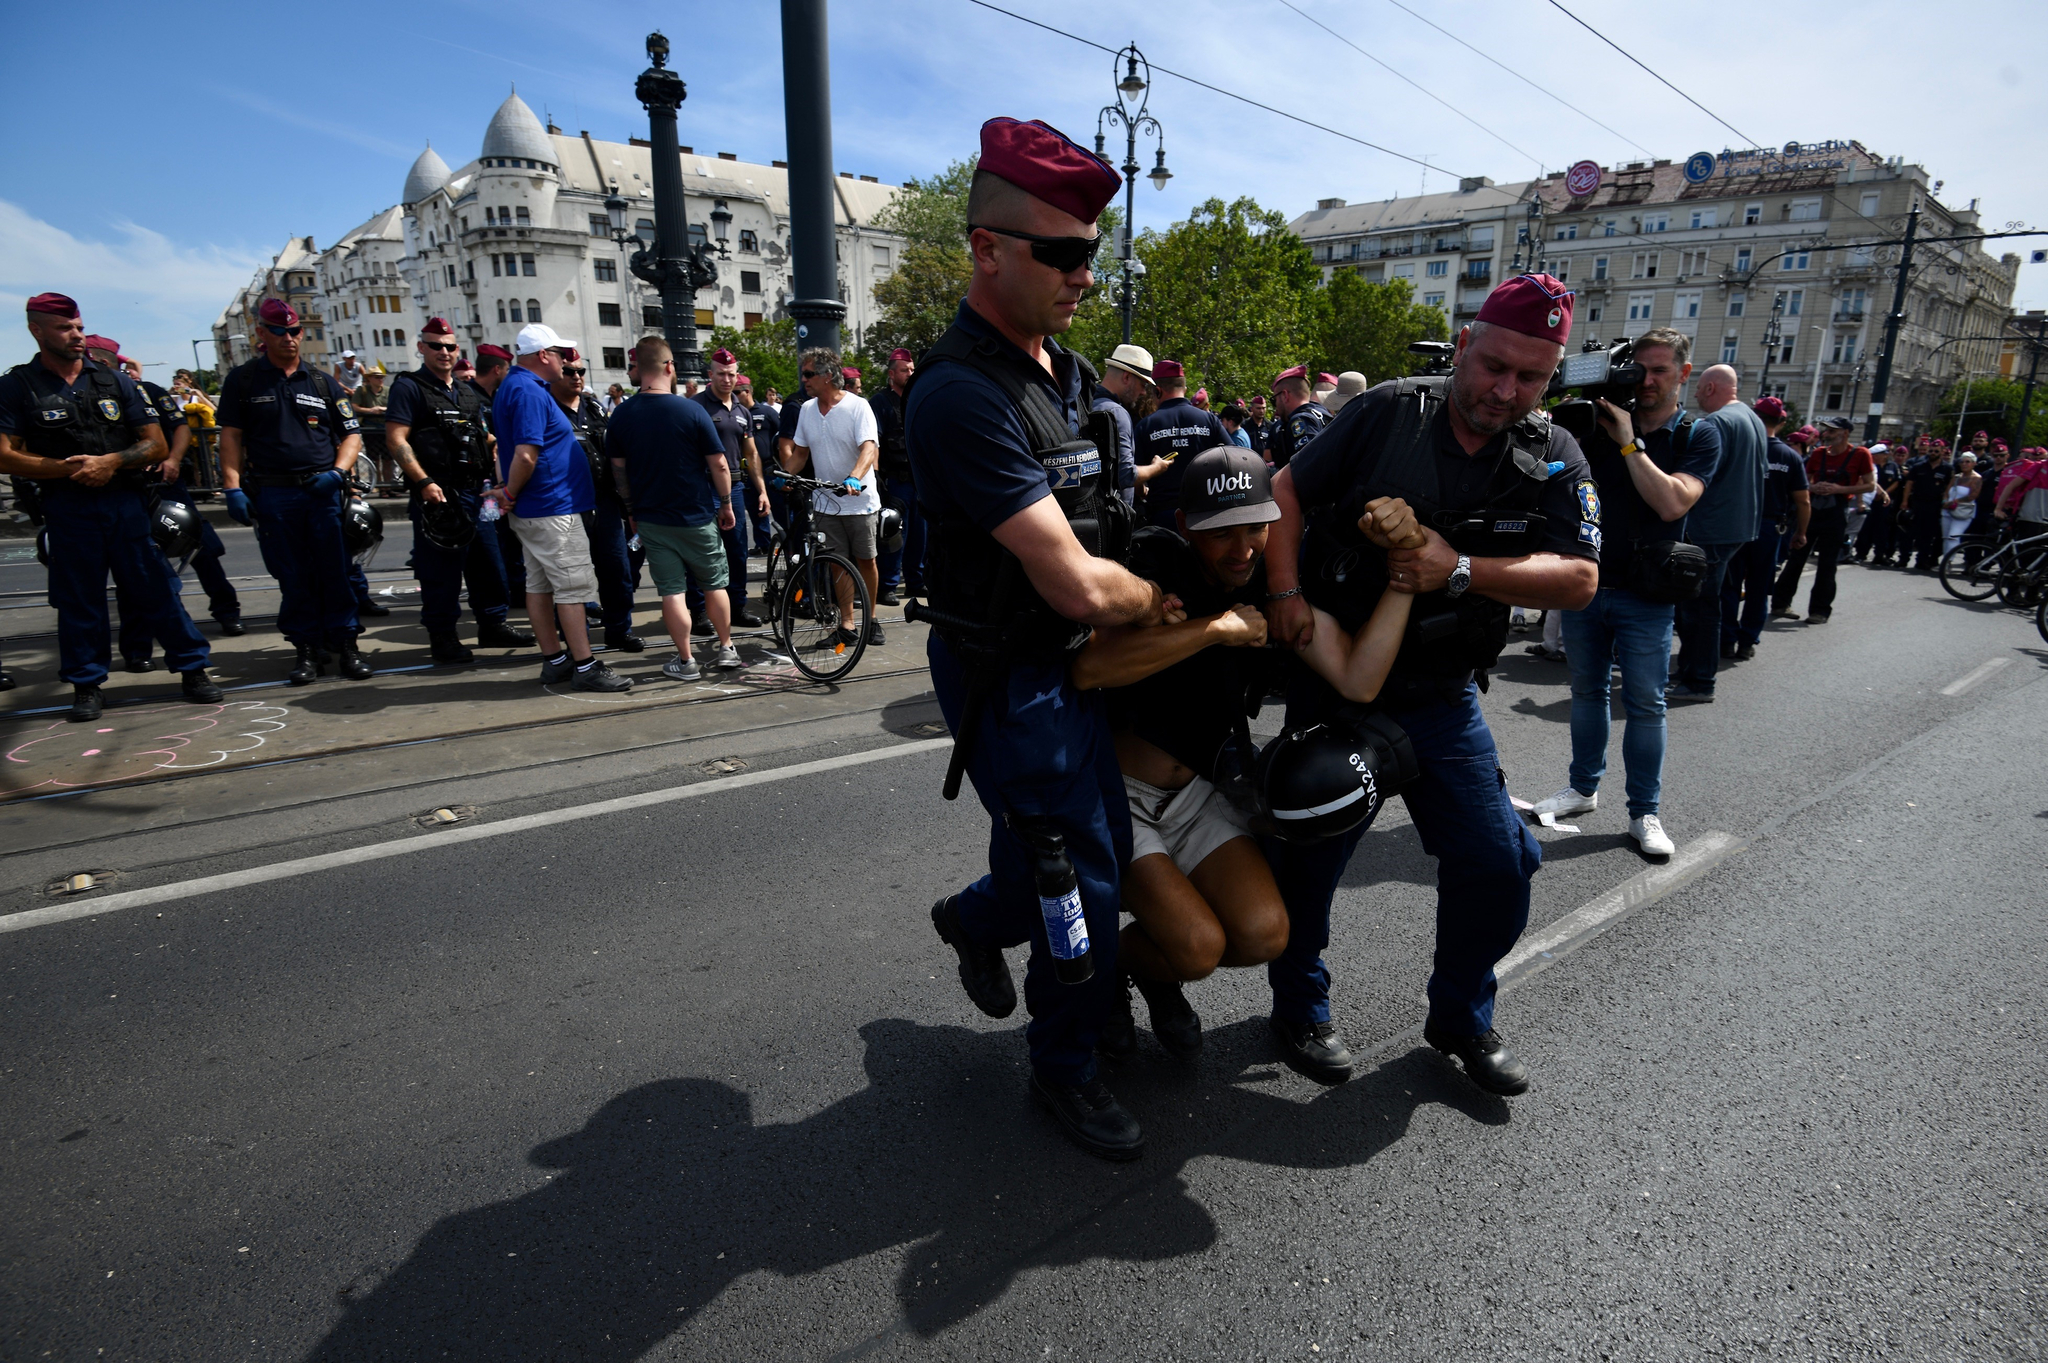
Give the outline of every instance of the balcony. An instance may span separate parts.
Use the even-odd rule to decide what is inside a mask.
[[[477,296],[479,281],[472,278],[461,279],[459,286],[465,297],[473,299]]]

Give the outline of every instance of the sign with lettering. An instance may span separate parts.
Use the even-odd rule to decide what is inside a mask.
[[[1724,177],[1763,175],[1802,171],[1846,168],[1850,164],[1848,157],[1859,149],[1849,141],[1833,139],[1814,143],[1787,142],[1782,148],[1723,149],[1718,158],[1718,172]],[[1687,173],[1690,180],[1692,161],[1687,162]]]
[[[1601,166],[1595,161],[1587,159],[1572,165],[1567,172],[1565,182],[1568,193],[1575,198],[1588,197],[1597,191],[1602,181],[1603,173]]]

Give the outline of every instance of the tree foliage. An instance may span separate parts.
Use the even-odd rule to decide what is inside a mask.
[[[899,233],[906,239],[895,272],[873,290],[880,311],[866,338],[869,349],[880,355],[900,346],[921,354],[951,323],[958,304],[965,294],[972,274],[966,244],[966,205],[977,159],[957,161],[930,179],[907,179],[901,191],[874,220],[875,227]]]
[[[1330,372],[1359,371],[1373,384],[1419,371],[1426,359],[1405,349],[1411,342],[1448,339],[1448,322],[1440,308],[1413,302],[1411,281],[1402,278],[1374,284],[1350,271],[1335,273],[1326,290],[1328,311],[1321,344],[1322,367]]]
[[[1974,432],[1981,429],[2016,446],[2048,445],[2048,382],[2036,387],[2030,412],[2027,437],[2022,441],[2015,438],[2025,386],[2023,380],[1979,377],[1952,385],[1944,395],[1932,427],[1934,433],[1952,437],[1967,395],[1967,411],[1963,423],[1963,439],[1967,442]]]

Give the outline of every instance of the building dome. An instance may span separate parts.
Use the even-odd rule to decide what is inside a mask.
[[[494,159],[504,158],[553,166],[555,149],[543,125],[524,102],[513,92],[494,114],[486,130],[480,155],[487,167]]]
[[[406,178],[400,203],[410,205],[422,201],[447,184],[451,177],[450,168],[429,145],[416,160]]]

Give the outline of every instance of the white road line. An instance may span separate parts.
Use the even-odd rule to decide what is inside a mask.
[[[738,789],[949,749],[953,740],[949,737],[912,742],[674,787],[340,851],[0,916],[0,934],[341,868],[368,861],[432,851],[456,845]]]
[[[2009,665],[2012,660],[2008,657],[1999,657],[1989,661],[1972,670],[1940,690],[1939,695],[1953,697],[1964,693]]]
[[[1667,863],[1650,869],[1599,896],[1519,943],[1513,951],[1495,966],[1496,976],[1504,980],[1516,972],[1539,969],[1567,950],[1594,935],[1626,913],[1659,900],[1692,881],[1743,845],[1743,840],[1728,832],[1710,832],[1677,851]]]

